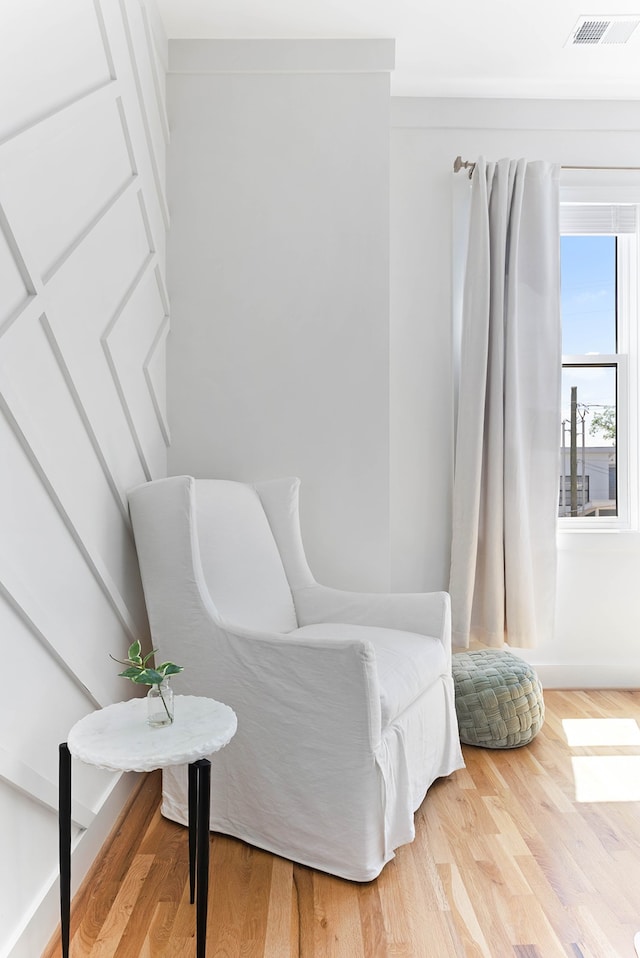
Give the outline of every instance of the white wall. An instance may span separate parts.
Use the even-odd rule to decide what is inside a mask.
[[[294,474],[302,478],[301,513],[310,564],[319,580],[349,588],[386,589],[389,584],[389,373],[388,350],[389,165],[389,74],[394,50],[392,41],[171,41],[169,47],[168,101],[172,132],[167,178],[173,220],[169,240],[169,288],[172,304],[172,340],[168,382],[172,445],[169,458],[170,473],[251,480]]]
[[[640,166],[640,125],[637,102],[396,99],[392,100],[391,193],[391,385],[391,538],[395,569],[394,586],[400,589],[446,586],[448,578],[453,445],[451,317],[452,201],[454,191],[464,189],[464,174],[452,174],[453,158],[520,156],[547,159],[565,165]],[[555,639],[548,645],[526,653],[547,686],[640,686],[640,605],[637,600],[640,577],[640,535],[636,533],[562,533],[559,538],[558,608]]]
[[[127,511],[126,492],[134,484],[166,473],[165,348],[168,309],[163,277],[167,215],[163,184],[167,126],[164,110],[163,39],[152,9],[138,0],[63,0],[14,0],[0,5],[0,628],[2,655],[2,702],[0,732],[0,955],[27,958],[40,955],[58,923],[57,772],[58,748],[73,723],[94,708],[130,696],[133,686],[120,679],[108,653],[122,654],[136,636],[146,641],[148,631]],[[73,883],[75,889],[116,818],[136,778],[119,777],[74,763],[74,828]]]

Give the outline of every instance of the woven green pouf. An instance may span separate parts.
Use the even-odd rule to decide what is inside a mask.
[[[540,730],[544,721],[544,704],[542,688],[534,669],[519,657],[503,650],[486,649],[454,654],[452,667],[455,690],[455,701],[460,738],[463,743],[491,748],[511,748],[528,744]]]

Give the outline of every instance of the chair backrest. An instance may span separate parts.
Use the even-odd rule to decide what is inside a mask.
[[[288,632],[298,627],[293,599],[280,554],[260,498],[255,488],[251,485],[233,481],[197,479],[195,483],[195,513],[201,563],[205,581],[213,602],[221,617],[231,623],[257,630]]]

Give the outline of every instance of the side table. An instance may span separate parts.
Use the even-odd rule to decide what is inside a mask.
[[[174,765],[189,764],[188,795],[190,902],[196,897],[196,957],[205,958],[209,860],[210,761],[205,757],[223,748],[236,733],[237,719],[232,709],[212,699],[193,696],[175,696],[175,720],[168,726],[153,728],[147,722],[147,703],[145,698],[118,703],[93,712],[76,723],[70,731],[67,742],[59,745],[59,835],[62,956],[69,957],[71,858],[71,755],[86,763],[109,770],[147,772]]]

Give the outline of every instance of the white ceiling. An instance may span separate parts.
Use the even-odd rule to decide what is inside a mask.
[[[640,98],[640,25],[626,45],[565,47],[565,43],[580,15],[640,14],[640,0],[598,0],[592,7],[575,0],[454,0],[436,5],[426,0],[156,0],[169,38],[392,38],[396,40],[396,67],[391,79],[393,96],[438,96]]]

